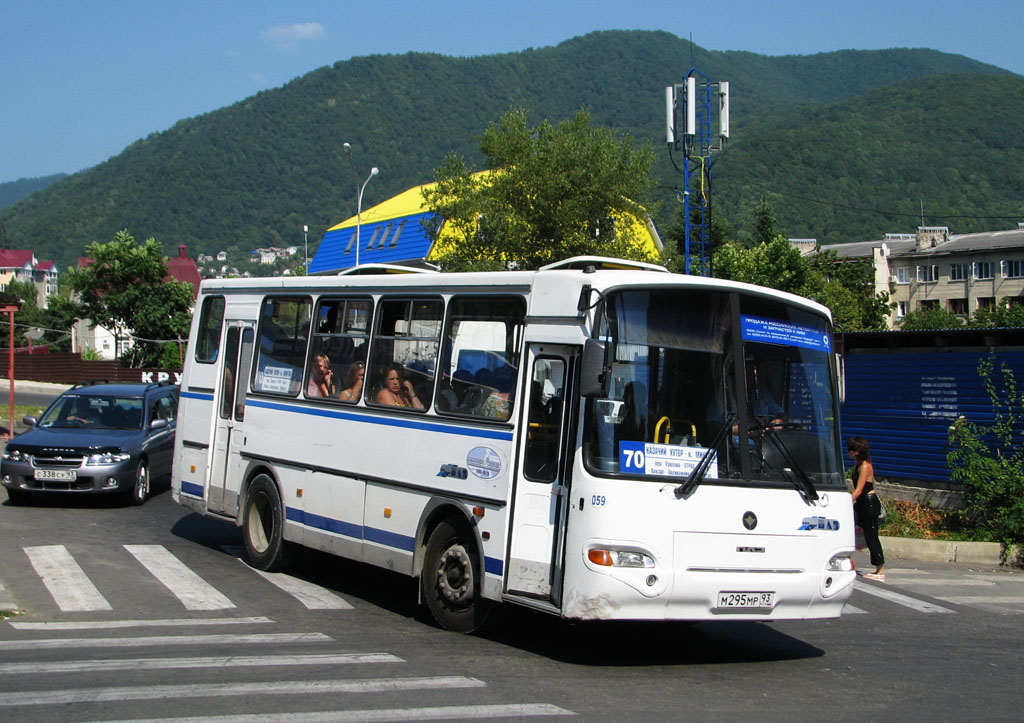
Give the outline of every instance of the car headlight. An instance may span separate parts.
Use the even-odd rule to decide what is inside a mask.
[[[2,456],[4,460],[19,462],[30,461],[30,455],[27,453],[17,449],[11,449],[7,448],[3,452]]]
[[[833,555],[828,562],[826,570],[836,572],[842,571],[847,572],[854,570],[854,564],[851,555],[848,553],[838,553],[840,554]]]
[[[131,458],[131,454],[126,452],[105,452],[90,455],[85,463],[88,465],[107,465],[125,461]]]
[[[634,568],[654,568],[654,561],[650,556],[637,551],[593,548],[588,550],[587,557],[592,563],[603,566]]]

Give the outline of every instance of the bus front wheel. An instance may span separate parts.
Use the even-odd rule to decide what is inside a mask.
[[[449,520],[444,520],[436,527],[429,537],[425,552],[425,563],[421,575],[421,583],[423,596],[432,615],[443,628],[454,632],[469,633],[481,631],[492,612],[493,604],[482,597],[480,573],[482,569],[476,544],[471,533],[461,530]]]
[[[268,475],[260,475],[252,481],[246,494],[243,523],[243,535],[248,559],[251,565],[258,569],[271,572],[286,569],[294,562],[296,551],[295,544],[284,541],[284,506],[276,485]]]

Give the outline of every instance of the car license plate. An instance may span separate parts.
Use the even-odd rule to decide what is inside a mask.
[[[735,609],[760,608],[772,608],[774,604],[774,592],[723,591],[718,593],[717,603],[716,608]]]
[[[74,470],[62,470],[38,469],[34,471],[34,478],[37,480],[48,480],[73,481],[77,479],[77,472]]]

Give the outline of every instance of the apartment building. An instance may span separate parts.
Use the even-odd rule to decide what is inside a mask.
[[[990,308],[997,304],[1024,305],[1024,223],[1018,223],[1017,229],[967,234],[950,234],[948,227],[919,227],[915,234],[887,234],[880,240],[822,246],[821,250],[835,251],[839,258],[870,258],[875,270],[875,292],[888,291],[894,306],[889,318],[889,328],[895,328],[906,314],[931,308],[947,309],[966,318],[979,309]]]
[[[0,291],[6,290],[7,284],[12,281],[32,283],[36,287],[37,293],[36,303],[39,308],[44,309],[48,308],[48,297],[57,293],[58,279],[58,269],[53,261],[39,261],[32,250],[0,249]]]

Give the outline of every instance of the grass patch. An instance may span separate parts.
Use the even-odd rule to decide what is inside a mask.
[[[885,503],[888,513],[885,524],[879,530],[880,534],[887,536],[935,540],[966,541],[988,541],[973,528],[962,510],[945,510],[907,501],[886,499]]]

